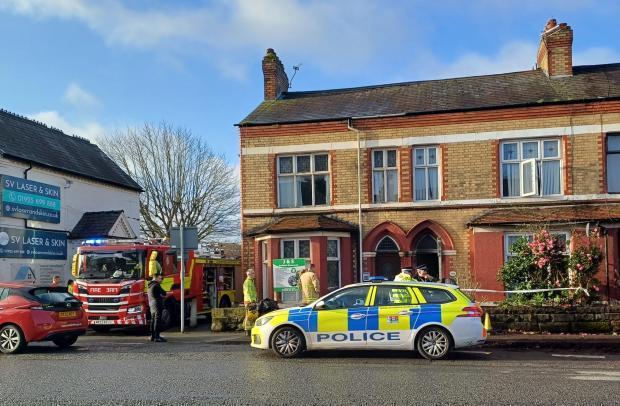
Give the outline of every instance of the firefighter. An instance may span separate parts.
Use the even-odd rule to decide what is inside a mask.
[[[413,281],[412,272],[413,272],[412,268],[406,267],[401,269],[401,273],[397,275],[393,280],[399,282],[404,281]]]
[[[166,295],[165,290],[160,286],[163,279],[163,275],[161,271],[157,270],[154,275],[152,280],[148,284],[148,293],[149,305],[151,313],[151,335],[150,340],[154,342],[166,342],[167,340],[160,335],[161,322],[161,317],[164,306],[163,301]]]
[[[254,281],[255,277],[254,270],[250,268],[246,273],[246,278],[243,284],[243,290],[245,310],[244,329],[246,332],[246,334],[249,334],[254,324],[254,322],[258,316],[257,305],[257,293],[255,283]]]
[[[318,299],[320,290],[319,281],[314,272],[315,268],[315,264],[310,264],[309,268],[303,270],[300,276],[299,281],[300,287],[302,294],[302,304],[306,305]]]

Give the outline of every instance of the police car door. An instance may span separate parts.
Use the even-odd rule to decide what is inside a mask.
[[[369,348],[413,348],[413,326],[419,313],[419,305],[416,297],[411,288],[405,285],[383,284],[377,286],[374,295],[373,305],[369,310],[367,317],[367,335]]]
[[[370,286],[356,286],[337,291],[323,301],[317,303],[317,307],[312,311],[316,313],[317,327],[317,333],[310,333],[310,343],[313,348],[364,348],[366,344],[363,335],[366,328],[366,318],[368,310]]]

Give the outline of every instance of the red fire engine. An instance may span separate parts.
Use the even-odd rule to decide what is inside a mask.
[[[87,314],[89,326],[97,331],[106,331],[114,327],[123,327],[147,324],[147,320],[150,316],[147,294],[147,284],[156,267],[155,262],[160,264],[164,276],[162,287],[168,294],[164,302],[162,319],[165,329],[176,323],[180,315],[180,263],[178,259],[179,251],[162,244],[153,244],[143,241],[111,240],[86,240],[73,257],[72,273],[76,279],[73,288],[73,295],[83,303],[83,308]],[[212,302],[209,297],[209,280],[213,279],[207,266],[209,259],[198,255],[191,249],[186,255],[185,278],[185,289],[186,313],[191,319],[198,314],[208,312]],[[233,294],[231,302],[235,302]]]

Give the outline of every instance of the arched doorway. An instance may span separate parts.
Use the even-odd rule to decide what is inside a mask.
[[[426,232],[420,236],[415,245],[413,253],[416,266],[425,265],[428,267],[428,273],[439,281],[443,276],[441,270],[441,264],[440,260],[441,254],[441,246],[437,238],[431,232]]]
[[[391,280],[400,272],[400,263],[399,248],[395,241],[390,236],[384,236],[377,245],[375,250],[376,254],[375,263],[375,274],[379,276],[383,276]]]

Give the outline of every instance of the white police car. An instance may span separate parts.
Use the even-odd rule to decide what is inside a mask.
[[[251,347],[263,349],[271,349],[281,357],[295,357],[305,350],[324,349],[385,349],[416,350],[426,359],[440,359],[446,357],[451,349],[481,344],[486,340],[486,331],[483,326],[481,308],[459,290],[457,286],[437,283],[374,281],[346,286],[323,297],[308,306],[277,310],[258,318],[251,333]]]

